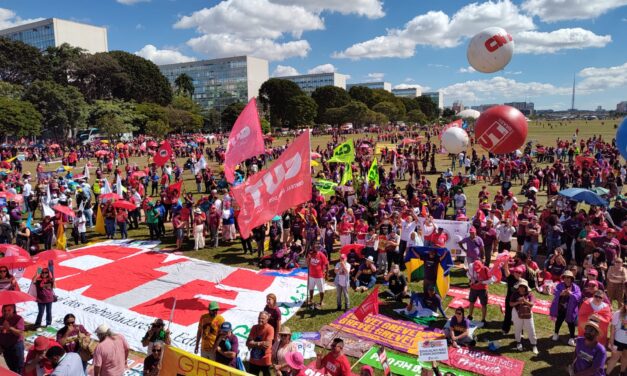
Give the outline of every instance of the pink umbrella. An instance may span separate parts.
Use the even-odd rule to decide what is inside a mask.
[[[156,147],[158,146],[157,142],[153,141],[148,141],[146,145],[148,147]]]
[[[16,304],[19,303],[31,301],[36,301],[35,297],[34,297],[29,294],[19,291],[0,291],[0,305]]]
[[[29,266],[33,264],[33,260],[29,257],[25,257],[20,255],[21,256],[7,256],[0,258],[0,265],[6,266],[11,269],[16,268],[20,268]]]
[[[105,150],[100,150],[95,153],[96,157],[99,157],[104,156],[109,154],[109,151]]]
[[[116,193],[104,193],[106,194],[101,194],[99,197],[104,200],[105,199],[111,199],[118,200],[122,198]]]
[[[312,152],[311,154],[311,158],[313,159],[317,159],[321,158],[321,155],[320,154],[316,152]]]
[[[35,262],[53,260],[57,260],[57,261],[69,259],[75,256],[66,251],[53,249],[49,250],[43,251],[34,256],[33,259]]]
[[[113,205],[114,208],[119,208],[129,210],[133,210],[136,208],[135,204],[125,200],[120,200],[113,203]]]
[[[28,251],[23,248],[16,245],[8,244],[0,244],[0,253],[4,254],[4,256],[17,256],[30,257],[30,255]]]
[[[146,172],[144,171],[134,171],[131,175],[134,177],[144,177],[146,176]]]
[[[52,207],[52,209],[65,215],[69,217],[75,217],[75,214],[71,208],[67,206],[60,205],[56,205]]]

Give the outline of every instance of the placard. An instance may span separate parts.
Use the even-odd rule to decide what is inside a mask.
[[[429,341],[424,341],[419,343],[419,361],[433,361],[448,360],[448,346],[446,340],[431,340]]]

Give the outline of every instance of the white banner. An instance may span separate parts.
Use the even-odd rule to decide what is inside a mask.
[[[453,257],[466,257],[465,251],[461,250],[457,243],[469,235],[469,231],[471,226],[471,223],[467,221],[443,220],[439,219],[434,219],[434,224],[439,228],[443,228],[444,232],[448,234],[448,240],[445,246],[451,253]],[[425,219],[422,217],[417,218],[422,226]]]

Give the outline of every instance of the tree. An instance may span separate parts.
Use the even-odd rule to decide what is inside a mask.
[[[380,125],[389,123],[389,119],[386,115],[372,110],[368,110],[366,114],[364,123],[369,124],[375,124]]]
[[[168,114],[166,108],[157,104],[148,102],[146,103],[140,103],[135,105],[135,116],[134,125],[139,133],[147,133],[146,129],[148,121],[161,121],[169,127],[168,118]]]
[[[455,116],[455,111],[449,108],[445,108],[442,114],[442,117],[446,118],[450,118],[454,116]]]
[[[290,128],[294,129],[299,126],[312,124],[317,112],[317,105],[314,99],[305,94],[303,94],[290,98],[288,101],[288,110],[286,119]]]
[[[421,96],[414,99],[418,104],[421,110],[427,117],[428,121],[432,121],[436,120],[439,116],[440,110],[430,97],[425,96]]]
[[[341,107],[347,104],[351,101],[351,97],[344,89],[334,86],[329,85],[327,86],[320,87],[314,90],[311,96],[317,104],[317,108],[316,123],[323,123],[328,121],[323,117],[327,109]]]
[[[108,138],[112,140],[119,138],[122,134],[134,131],[137,129],[134,124],[142,115],[137,113],[134,103],[115,100],[111,101],[97,100],[90,108],[88,122],[99,128],[101,132],[107,134]]]
[[[288,105],[289,99],[304,94],[297,84],[291,81],[277,78],[272,78],[263,83],[259,91],[259,101],[264,112],[269,112],[271,126],[274,128],[282,127],[288,118],[289,104]]]
[[[403,104],[406,110],[407,114],[408,115],[410,111],[418,109],[420,109],[420,107],[418,103],[415,99],[416,98],[403,97],[399,97],[400,100]]]
[[[43,125],[44,131],[48,132],[55,138],[66,139],[75,134],[76,129],[84,127],[87,110],[87,106],[81,93],[74,87],[65,87],[54,82],[50,81],[34,81],[27,89],[23,98],[33,104],[43,117]]]
[[[246,104],[239,102],[229,104],[222,112],[221,115],[221,128],[225,130],[230,130],[239,116],[243,109],[245,108]]]
[[[8,136],[15,136],[20,137],[24,136],[39,135],[41,131],[42,116],[33,105],[29,102],[7,97],[0,97],[0,130],[3,135]]]
[[[116,88],[130,85],[130,79],[128,75],[124,73],[123,69],[115,58],[107,53],[97,53],[95,54],[83,54],[76,62],[72,75],[70,84],[78,88],[88,102],[92,103],[97,100],[108,100],[113,98]]]
[[[156,139],[163,139],[171,130],[168,124],[158,118],[157,120],[147,120],[145,127],[145,134],[152,137]]]
[[[122,51],[112,51],[108,54],[115,58],[128,79],[122,81],[114,88],[113,93],[114,97],[126,100],[134,100],[140,103],[145,102],[151,102],[163,105],[169,104],[172,99],[172,90],[168,81],[155,64],[148,60],[130,53]]]
[[[359,101],[367,105],[368,104],[373,102],[373,90],[367,87],[361,86],[354,86],[349,89],[349,94],[352,99]]]
[[[133,130],[132,124],[126,123],[121,119],[121,117],[113,113],[107,113],[97,119],[95,125],[100,131],[102,133],[106,134],[108,139],[112,141],[120,138],[122,134],[130,132]]]
[[[404,106],[402,109],[395,103],[386,101],[375,104],[372,108],[373,111],[381,113],[385,115],[390,121],[395,122],[400,120],[405,116]]]
[[[266,134],[270,132],[271,131],[270,122],[266,119],[262,118],[260,122],[261,122],[261,128],[263,133]]]
[[[172,107],[167,107],[166,109],[168,122],[170,129],[175,132],[180,133],[195,132],[201,130],[203,125],[203,119],[201,115],[194,114],[188,111],[183,110]]]
[[[182,73],[175,79],[176,95],[183,95],[191,98],[193,96],[195,89],[192,78],[186,73]]]
[[[44,80],[48,78],[50,70],[46,61],[38,49],[19,41],[15,41],[4,38],[0,38],[0,80],[15,84],[23,85],[27,85],[37,80]]]
[[[407,121],[411,123],[419,124],[423,125],[427,123],[428,122],[427,118],[422,112],[420,109],[416,109],[409,111],[407,114]]]
[[[7,97],[13,99],[21,99],[24,93],[24,90],[23,86],[9,83],[9,82],[0,81],[0,97]]]
[[[221,123],[221,115],[219,111],[213,108],[207,110],[202,112],[203,119],[204,123],[203,128],[209,130],[214,131],[219,130]]]
[[[202,113],[202,108],[194,101],[189,97],[178,95],[174,95],[171,105],[174,108],[191,112],[191,113],[199,115]]]
[[[71,46],[67,43],[63,43],[62,45],[53,47],[48,47],[43,56],[50,68],[50,78],[57,83],[66,86],[71,81],[72,73],[76,69],[78,62],[84,54],[85,50],[81,48]]]

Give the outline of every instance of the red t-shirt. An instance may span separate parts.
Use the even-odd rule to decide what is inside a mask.
[[[332,353],[328,353],[322,360],[321,365],[325,368],[326,372],[332,376],[344,376],[351,375],[350,364],[346,356],[342,355],[336,358]]]
[[[324,278],[324,270],[328,267],[329,262],[327,258],[324,253],[317,251],[313,256],[309,258],[309,276],[312,278]]]
[[[358,239],[362,240],[366,238],[366,235],[368,231],[369,225],[364,223],[365,224],[357,224],[355,227],[355,229],[357,233],[357,239]]]
[[[470,285],[470,288],[476,290],[487,290],[488,286],[480,282],[486,281],[490,279],[489,273],[489,269],[486,267],[482,267],[482,269],[478,272],[476,272],[478,280],[477,283],[473,284]]]
[[[432,241],[436,247],[445,247],[446,243],[448,240],[448,234],[444,232],[443,231],[440,235],[436,232],[434,232],[432,236]]]
[[[53,372],[54,368],[50,360],[49,360],[44,357],[40,362],[39,365],[44,371],[45,374],[50,374]],[[30,361],[35,357],[35,352],[32,347],[28,352],[24,362],[26,363]],[[47,348],[54,347],[63,347],[56,341],[50,338],[49,347]],[[37,376],[37,372],[36,368],[29,372],[24,371],[23,376]]]
[[[341,235],[346,235],[350,234],[353,230],[353,224],[349,222],[341,222],[338,227],[339,227],[339,231]]]

